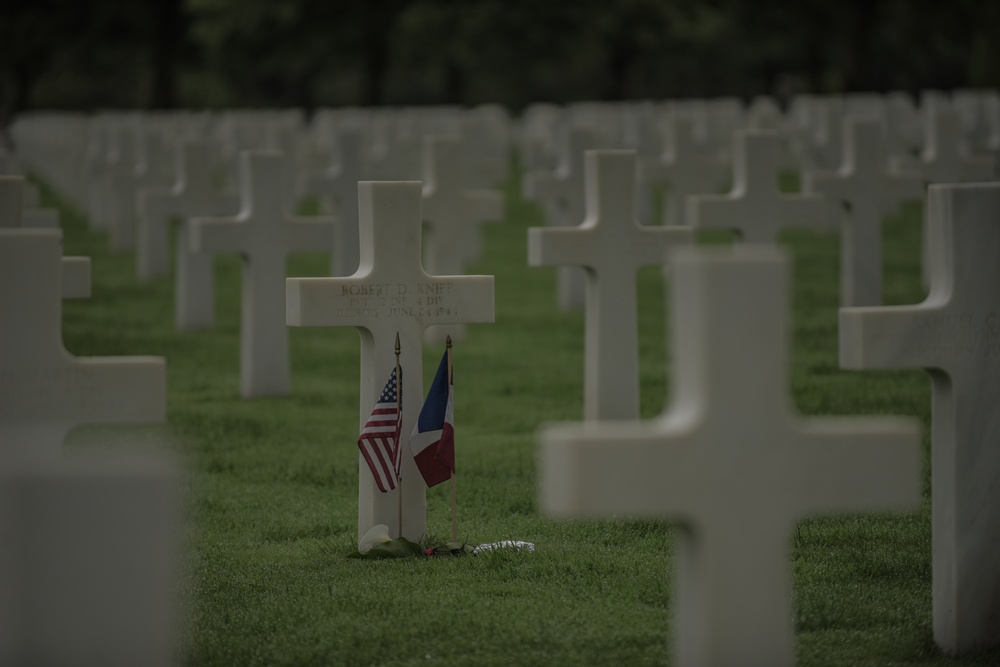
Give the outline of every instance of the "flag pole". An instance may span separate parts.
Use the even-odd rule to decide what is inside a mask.
[[[397,331],[395,341],[395,366],[397,413],[397,419],[401,419],[401,379],[400,356],[400,343],[399,334]],[[397,497],[397,510],[399,533],[399,537],[403,538],[402,501],[402,488],[401,467],[396,469]],[[402,435],[402,433],[395,444],[398,459],[401,464],[402,456],[401,445]],[[395,460],[393,463],[395,469]]]
[[[457,542],[457,522],[456,479],[455,470],[452,469],[450,479],[451,503],[451,542]],[[452,371],[452,340],[449,334],[446,339],[447,369],[447,374],[449,393],[453,382]]]

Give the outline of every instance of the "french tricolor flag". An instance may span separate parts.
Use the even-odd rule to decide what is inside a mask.
[[[448,351],[442,359],[410,438],[410,445],[416,464],[428,487],[432,487],[449,479],[455,470],[453,399],[453,387],[448,376]]]

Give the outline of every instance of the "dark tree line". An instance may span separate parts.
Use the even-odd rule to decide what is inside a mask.
[[[1000,3],[989,0],[799,0],[795,3],[772,3],[755,0],[578,0],[571,2],[543,2],[536,0],[367,0],[0,0],[0,111],[5,117],[22,110],[38,108],[88,109],[253,106],[266,107],[401,104],[472,104],[498,101],[515,110],[535,101],[609,100],[848,91],[997,86],[1000,82]]]

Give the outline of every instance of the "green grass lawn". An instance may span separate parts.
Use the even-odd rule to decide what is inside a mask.
[[[172,278],[141,286],[135,279],[133,254],[109,254],[104,236],[87,231],[84,220],[46,190],[45,201],[61,206],[66,231],[65,252],[93,257],[93,299],[64,303],[64,341],[75,355],[164,355],[168,361],[168,424],[149,428],[108,427],[80,429],[70,437],[69,451],[115,445],[178,448],[187,464],[187,609],[180,662],[191,665],[546,665],[663,664],[669,662],[672,529],[669,521],[553,521],[538,515],[535,480],[536,429],[545,422],[581,418],[583,315],[556,310],[555,270],[526,267],[526,229],[542,222],[539,208],[522,200],[512,178],[507,188],[507,217],[502,223],[485,226],[484,258],[471,272],[496,275],[496,324],[470,326],[467,341],[455,347],[459,535],[472,543],[518,538],[536,543],[535,553],[500,552],[473,558],[369,561],[347,558],[355,549],[357,507],[359,338],[354,330],[293,328],[290,332],[293,392],[289,398],[246,401],[239,397],[239,263],[234,257],[217,259],[217,324],[213,330],[178,336],[173,327]],[[924,463],[924,503],[915,515],[820,517],[802,521],[790,537],[797,650],[801,665],[955,665],[1000,663],[1000,650],[961,661],[942,656],[932,644],[929,471]],[[893,414],[917,416],[923,424],[925,463],[929,447],[930,381],[922,372],[841,372],[837,364],[838,237],[802,232],[784,238],[794,260],[794,344],[789,388],[802,414]],[[639,274],[642,415],[655,416],[667,401],[665,294],[659,269],[649,267]],[[924,298],[919,278],[919,207],[911,206],[885,225],[885,294],[888,303],[911,303]],[[450,527],[447,484],[427,491],[430,540],[446,540]],[[290,261],[289,276],[323,275],[328,263],[323,255],[300,255]],[[425,347],[425,386],[443,350]]]

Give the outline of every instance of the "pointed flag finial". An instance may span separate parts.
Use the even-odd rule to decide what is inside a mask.
[[[452,340],[450,335],[449,334],[446,338],[446,348],[451,348],[452,346]]]
[[[400,333],[396,332],[395,343],[395,353],[398,357],[400,354],[400,341],[399,334]]]

